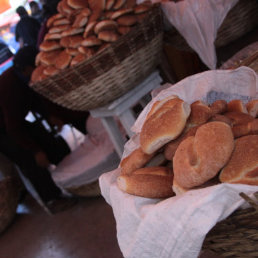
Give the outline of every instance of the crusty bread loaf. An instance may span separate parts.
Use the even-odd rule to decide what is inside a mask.
[[[201,189],[207,187],[208,187],[219,184],[220,182],[218,178],[218,176],[215,177],[209,180],[203,184],[192,188],[190,189],[185,188],[183,187],[179,184],[177,182],[174,177],[173,183],[173,187],[172,185],[173,192],[177,195],[180,195],[185,193],[186,192],[190,190]]]
[[[237,138],[235,142],[235,147],[231,157],[227,164],[222,170],[219,177],[220,181],[224,183],[236,183],[243,184],[258,185],[258,135],[250,135]]]
[[[254,118],[248,114],[239,112],[227,112],[223,114],[232,121],[232,124],[233,126],[243,124],[248,124],[246,123],[250,122],[254,120]]]
[[[174,195],[172,188],[173,174],[171,169],[166,167],[148,167],[146,168],[142,168],[135,171],[130,175],[122,175],[117,178],[117,183],[119,188],[123,191],[130,194],[143,197],[150,198],[163,198],[170,197]]]
[[[172,160],[175,154],[176,150],[182,141],[188,137],[193,136],[195,135],[197,130],[200,126],[196,126],[188,129],[188,128],[183,131],[183,132],[177,139],[173,140],[166,145],[165,147],[164,154],[167,160]]]
[[[178,184],[185,188],[192,188],[200,185],[204,183],[217,175],[220,169],[226,164],[229,159],[234,147],[234,140],[231,127],[225,123],[221,122],[209,122],[199,127],[195,135],[187,138],[178,146],[173,161],[174,177]]]
[[[217,114],[221,114],[227,111],[227,102],[224,100],[218,100],[214,101],[210,106],[210,110],[211,109],[213,115]]]
[[[255,118],[258,117],[258,101],[257,99],[255,100],[249,101],[246,105],[247,110],[249,114],[250,115]]]
[[[154,154],[149,155],[144,153],[141,148],[136,148],[138,149],[134,150],[131,154],[126,157],[120,162],[121,174],[124,175],[130,175],[134,171],[137,169],[141,168],[149,161],[150,161]]]
[[[246,107],[241,100],[236,99],[234,100],[233,100],[229,102],[228,101],[227,107],[227,111],[230,112],[235,112],[248,113]]]
[[[167,143],[179,136],[185,127],[186,121],[189,116],[190,112],[190,108],[189,104],[178,98],[174,98],[169,100],[164,103],[144,122],[140,135],[140,145],[143,151],[148,154],[152,154]]]
[[[212,114],[212,112],[208,105],[206,104],[202,101],[196,101],[192,103],[190,107],[191,108],[191,112],[189,117],[187,121],[187,127],[192,127],[197,126],[206,122],[209,120]]]
[[[238,138],[242,136],[249,135],[258,134],[258,119],[254,119],[253,121],[246,124],[244,124],[236,125],[232,127],[232,131],[234,136],[234,138]]]
[[[232,127],[233,125],[233,121],[228,117],[224,115],[218,114],[216,114],[212,116],[209,120],[209,122],[216,121],[224,122],[225,123]]]

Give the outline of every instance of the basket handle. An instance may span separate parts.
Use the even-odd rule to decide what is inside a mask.
[[[254,200],[245,194],[246,193],[241,192],[239,195],[246,201],[254,208],[257,213],[258,211],[258,192],[254,193],[254,198],[255,196],[256,200]]]

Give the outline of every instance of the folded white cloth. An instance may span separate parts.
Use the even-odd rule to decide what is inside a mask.
[[[245,202],[239,195],[240,191],[250,195],[258,190],[258,186],[239,185],[229,184],[221,184],[203,189],[190,191],[180,196],[172,197],[164,200],[143,198],[130,195],[123,192],[117,187],[116,180],[119,173],[119,169],[102,175],[99,180],[102,194],[107,202],[112,206],[117,225],[117,236],[119,245],[124,257],[137,258],[191,258],[198,257],[205,236],[214,225],[228,216]]]

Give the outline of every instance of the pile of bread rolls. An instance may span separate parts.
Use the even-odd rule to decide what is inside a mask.
[[[245,104],[240,100],[235,99],[227,103],[225,100],[218,100],[209,105],[201,101],[196,101],[190,105],[176,96],[172,96],[163,100],[155,102],[147,115],[139,136],[141,145],[129,155],[121,160],[120,165],[121,173],[117,179],[118,187],[123,191],[133,195],[151,198],[165,198],[183,193],[191,189],[200,188],[221,183],[233,183],[258,185],[258,100],[252,100]]]
[[[42,80],[52,75],[56,74],[61,70],[75,65],[89,58],[98,53],[125,34],[129,32],[135,25],[143,20],[152,6],[150,2],[145,2],[137,6],[136,0],[61,0],[58,5],[58,13],[49,18],[47,22],[48,32],[45,36],[43,41],[40,46],[40,51],[36,58],[36,68],[33,73],[31,79],[32,83]]]

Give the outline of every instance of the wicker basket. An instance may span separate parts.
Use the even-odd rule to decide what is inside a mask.
[[[207,249],[212,251],[219,255],[227,257],[258,257],[258,192],[254,194],[256,200],[253,200],[244,194],[240,194],[245,200],[251,204],[253,208],[244,209],[235,211],[233,214],[226,219],[216,224],[216,225],[207,235],[203,244],[203,250]]]
[[[217,33],[217,36],[215,42],[215,47],[218,48],[226,45],[232,42],[254,29],[258,24],[258,20],[257,16],[258,10],[258,0],[240,0],[228,13]],[[193,52],[192,48],[188,44],[178,31],[174,27],[173,29],[165,33],[164,38],[165,42],[179,50]]]
[[[0,233],[2,233],[10,224],[14,218],[20,195],[20,193],[19,188],[20,190],[19,182],[13,177],[8,176],[1,180],[0,183]]]
[[[73,67],[64,70],[55,75],[50,77],[35,84],[31,85],[33,89],[50,100],[66,108],[79,111],[86,111],[107,104],[125,93],[134,87],[155,69],[160,62],[163,39],[163,23],[161,9],[157,6],[151,10],[148,16],[139,24],[127,34],[123,36],[109,47],[91,58]]]

